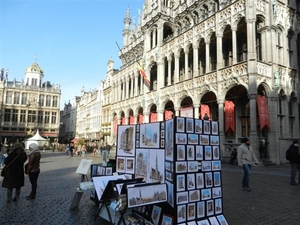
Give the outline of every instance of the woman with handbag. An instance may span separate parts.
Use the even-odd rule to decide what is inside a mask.
[[[13,201],[17,202],[20,196],[21,188],[23,185],[24,187],[24,163],[25,163],[27,159],[27,155],[21,143],[17,143],[13,146],[12,150],[4,161],[5,166],[3,174],[4,178],[3,180],[2,187],[7,188],[7,198],[6,203],[10,203]],[[15,196],[12,200],[13,191],[14,187],[16,189],[15,192]]]

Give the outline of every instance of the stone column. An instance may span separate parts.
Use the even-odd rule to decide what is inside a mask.
[[[249,97],[250,113],[250,137],[251,145],[255,151],[257,157],[259,156],[258,147],[259,147],[258,145],[257,124],[257,116],[256,111],[257,113],[256,106],[257,102],[256,101],[257,94],[255,93],[250,94],[249,92],[248,99]]]
[[[198,62],[199,64],[198,53],[198,47],[195,47],[194,45],[193,50],[193,77],[197,77],[199,75],[199,71],[198,67],[199,69],[199,65]]]
[[[135,72],[134,75],[134,96],[137,96],[138,94],[138,72]]]
[[[218,70],[224,67],[223,53],[222,48],[222,35],[218,34],[220,35],[217,35],[217,70]]]
[[[172,69],[171,65],[172,61],[172,57],[168,57],[168,86],[171,85],[171,73],[172,75],[171,67]]]
[[[158,115],[157,113],[158,118],[157,116],[157,121],[163,121],[164,114],[164,110],[161,110],[157,111]]]
[[[150,113],[149,112],[145,112],[143,113],[144,117],[144,123],[149,123],[149,117]]]
[[[232,63],[234,66],[237,62],[237,51],[236,42],[237,44],[236,33],[237,29],[234,25],[232,28]]]
[[[211,64],[210,59],[210,40],[205,40],[206,48],[206,69],[205,73],[209,73],[210,71],[211,66],[209,65]]]
[[[217,100],[218,106],[219,122],[219,129],[220,143],[220,147],[223,148],[222,143],[225,143],[225,139],[224,124],[224,99],[219,99]]]
[[[179,82],[179,59],[180,55],[181,54],[177,53],[175,55],[175,67],[174,82],[175,84]]]
[[[165,76],[164,72],[165,74],[165,70],[164,67],[165,69],[164,61],[161,59],[157,61],[157,89],[155,90],[158,90],[166,85],[164,85],[165,83]]]
[[[199,119],[200,115],[199,117],[199,113],[200,109],[199,111],[200,104],[194,104],[194,117],[195,119]]]
[[[269,96],[268,98],[269,118],[270,122],[270,126],[268,134],[268,139],[269,143],[267,151],[267,154],[269,158],[269,160],[277,164],[278,165],[280,165],[280,153],[279,136],[279,132],[277,124],[278,124],[278,114],[277,116],[278,108],[278,97],[276,96]]]
[[[131,78],[127,77],[125,80],[126,83],[124,84],[126,85],[125,88],[126,92],[125,90],[125,99],[128,99],[129,97],[129,79]]]
[[[138,114],[134,114],[134,124],[138,124],[137,123]]]
[[[180,116],[180,107],[174,107],[175,111],[175,116]]]
[[[189,79],[188,68],[188,57],[189,49],[188,49],[184,51],[185,55],[185,70],[184,74],[185,72],[184,76],[184,80],[185,80]]]

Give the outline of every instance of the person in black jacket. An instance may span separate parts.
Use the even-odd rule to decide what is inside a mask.
[[[291,180],[290,178],[291,185],[298,185],[299,183],[300,185],[300,157],[299,146],[299,142],[295,140],[292,145],[290,145],[289,149],[290,155],[291,173]],[[296,175],[297,171],[298,170],[299,177],[298,180],[298,184],[297,183],[295,180]]]
[[[21,143],[16,143],[12,148],[12,149],[5,160],[4,163],[7,168],[5,175],[3,180],[2,187],[7,188],[7,198],[6,202],[9,203],[13,201],[17,202],[20,196],[21,188],[23,185],[24,187],[24,164],[27,159],[27,155]],[[12,200],[13,191],[14,187],[16,189],[15,196]]]

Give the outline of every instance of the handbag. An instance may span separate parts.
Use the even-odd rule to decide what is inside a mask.
[[[20,154],[18,154],[8,165],[4,165],[6,166],[2,169],[1,174],[2,177],[5,177],[7,170],[7,169],[17,158]]]

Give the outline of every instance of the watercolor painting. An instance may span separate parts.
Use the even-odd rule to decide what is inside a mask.
[[[117,147],[117,156],[134,156],[135,154],[135,125],[121,125],[123,126],[118,126],[118,130]]]
[[[159,148],[160,144],[160,123],[151,123],[147,124],[140,124],[140,148]]]

